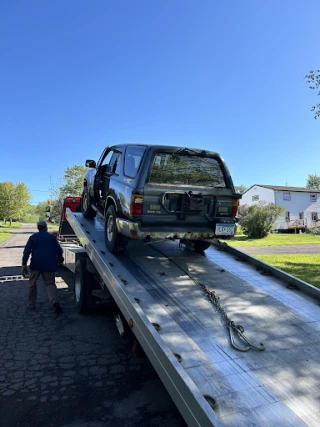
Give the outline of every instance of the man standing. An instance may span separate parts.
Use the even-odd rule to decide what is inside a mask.
[[[37,279],[41,275],[46,287],[47,293],[50,301],[58,314],[62,313],[62,309],[59,302],[55,280],[55,273],[57,269],[57,264],[62,264],[64,260],[62,253],[62,249],[55,236],[47,232],[47,223],[44,221],[38,221],[37,226],[39,232],[31,235],[25,247],[22,260],[22,274],[26,274],[27,268],[27,262],[31,253],[30,273],[28,295],[28,308],[33,311],[35,308],[37,296]]]

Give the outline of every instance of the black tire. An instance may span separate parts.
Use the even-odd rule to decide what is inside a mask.
[[[89,187],[85,186],[82,194],[81,205],[81,211],[84,217],[88,219],[93,219],[95,218],[97,213],[96,212],[91,206],[91,199],[88,188]]]
[[[87,297],[89,285],[89,279],[90,281],[89,274],[91,274],[87,271],[86,264],[86,259],[81,259],[76,262],[74,281],[74,289],[75,303],[78,313],[82,314],[86,312],[88,304],[87,303]]]
[[[106,246],[110,252],[115,253],[120,252],[124,250],[128,242],[126,238],[117,231],[116,222],[116,215],[114,206],[110,205],[107,210],[105,217],[105,242]]]
[[[95,290],[101,291],[101,286],[97,277],[97,275],[89,271],[87,267],[87,258],[82,258],[77,261],[75,269],[74,282],[74,293],[76,309],[79,314],[84,314],[89,312],[98,310],[103,309],[109,309],[114,307],[115,303],[112,297],[106,299],[93,294]]]
[[[195,252],[201,253],[208,249],[211,245],[211,243],[203,241],[194,241],[194,248]]]

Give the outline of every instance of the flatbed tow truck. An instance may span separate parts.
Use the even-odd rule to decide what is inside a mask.
[[[208,250],[205,255],[184,249],[175,242],[145,243],[141,241],[131,242],[125,253],[115,256],[105,248],[103,223],[99,218],[88,220],[78,213],[79,199],[70,197],[65,200],[58,238],[64,250],[65,263],[75,274],[75,302],[80,313],[95,302],[113,299],[121,312],[121,318],[128,324],[159,376],[188,426],[212,427],[217,426],[320,426],[320,290],[306,283],[249,256],[219,241]]]

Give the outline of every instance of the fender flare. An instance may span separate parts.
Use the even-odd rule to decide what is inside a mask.
[[[115,199],[112,195],[108,195],[105,205],[104,213],[104,217],[106,216],[106,212],[108,208],[110,205],[110,204],[114,205],[116,212],[119,212],[118,205],[117,201]],[[111,200],[111,204],[110,202]]]

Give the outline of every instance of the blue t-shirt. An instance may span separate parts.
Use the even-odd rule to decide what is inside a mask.
[[[64,260],[62,255],[63,251],[56,238],[56,237],[44,230],[40,230],[40,231],[34,234],[29,238],[24,250],[22,261],[22,265],[26,265],[29,257],[31,253],[31,259],[30,268],[33,270],[38,270],[44,272],[53,272],[57,270],[57,263],[63,262]]]

